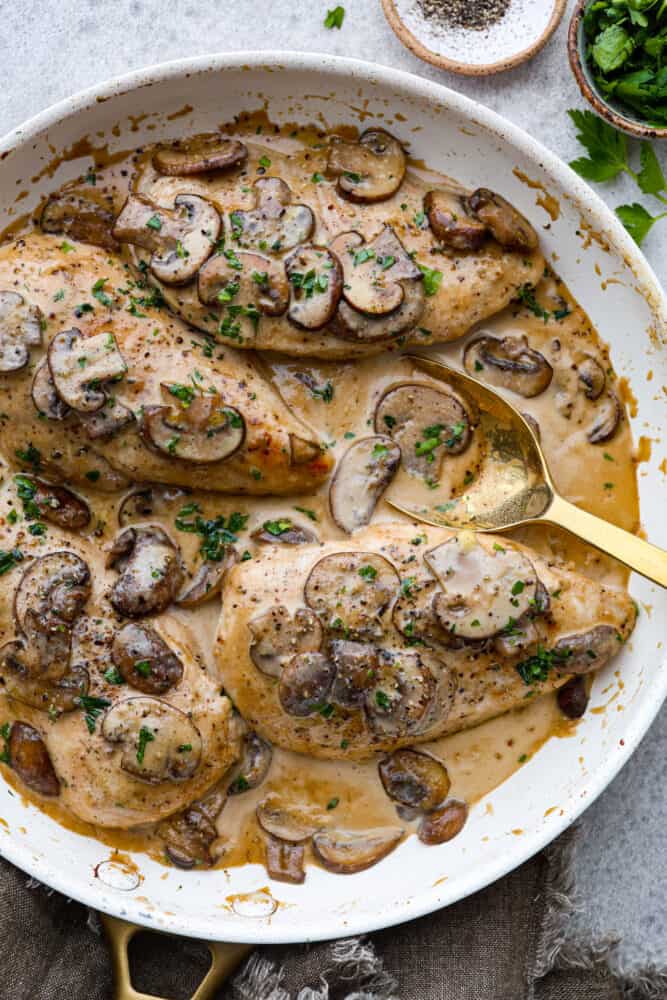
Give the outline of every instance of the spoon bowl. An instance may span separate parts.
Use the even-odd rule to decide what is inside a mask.
[[[432,525],[492,532],[506,530],[531,522],[551,523],[562,527],[660,585],[667,588],[667,552],[568,502],[556,492],[544,453],[533,429],[524,415],[502,396],[475,378],[432,358],[419,355],[408,355],[405,359],[430,377],[445,382],[467,401],[474,416],[475,432],[481,439],[483,459],[474,478],[458,496],[439,502],[436,492],[431,508],[405,504],[387,497],[385,502],[407,516]]]

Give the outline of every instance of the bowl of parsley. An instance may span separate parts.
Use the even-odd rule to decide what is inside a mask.
[[[598,114],[617,128],[640,138],[667,138],[667,0],[579,0],[570,24],[568,46],[571,65],[582,93]]]

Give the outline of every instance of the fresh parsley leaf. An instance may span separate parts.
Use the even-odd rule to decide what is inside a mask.
[[[155,740],[155,735],[147,727],[142,726],[139,731],[136,758],[138,764],[143,764],[147,744]]]
[[[662,191],[667,191],[667,180],[653,148],[649,142],[642,142],[640,150],[640,157],[641,169],[637,175],[637,183],[644,194],[657,194]]]
[[[331,10],[328,10],[324,21],[325,28],[330,29],[341,29],[345,15],[345,8],[339,5]]]
[[[571,109],[567,112],[578,131],[577,139],[588,150],[589,158],[580,158],[571,162],[570,166],[581,176],[588,180],[603,181],[612,179],[627,168],[627,143],[625,135],[613,128],[592,112],[585,110]]]
[[[663,215],[653,216],[640,204],[636,202],[630,205],[621,205],[616,208],[616,213],[626,229],[634,239],[637,244],[641,243],[657,220]]]

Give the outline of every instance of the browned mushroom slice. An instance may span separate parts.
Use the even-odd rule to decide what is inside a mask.
[[[268,773],[271,764],[273,753],[271,745],[265,741],[254,731],[249,731],[244,734],[242,745],[241,758],[235,768],[235,776],[229,785],[227,791],[229,795],[240,794],[258,787],[263,781]]]
[[[60,784],[44,741],[35,728],[23,722],[14,722],[11,726],[8,742],[9,764],[29,789],[45,796],[52,797],[60,795]]]
[[[154,516],[168,515],[170,510],[170,504],[174,501],[188,495],[188,491],[181,488],[161,485],[152,485],[133,490],[124,497],[118,510],[118,522],[120,527],[125,527],[130,524],[139,521],[145,521]]]
[[[552,380],[553,370],[542,354],[528,346],[527,338],[523,335],[509,335],[501,339],[486,334],[473,339],[467,344],[464,354],[464,366],[471,375],[482,379],[489,384],[509,389],[526,398],[537,396],[547,388]]]
[[[577,364],[577,373],[580,384],[586,397],[591,400],[597,400],[604,390],[606,382],[606,374],[604,368],[593,356],[587,355]]]
[[[430,645],[451,647],[463,645],[462,640],[458,640],[440,624],[433,609],[433,599],[439,588],[436,580],[413,577],[406,580],[394,605],[392,616],[394,626],[408,641],[421,640]]]
[[[375,428],[378,433],[387,432],[400,447],[403,465],[410,472],[432,479],[437,479],[441,461],[445,455],[458,455],[468,447],[472,434],[472,418],[461,399],[445,388],[437,388],[421,383],[404,383],[389,389],[380,399],[375,410]]]
[[[128,527],[115,540],[107,558],[107,566],[116,568],[121,574],[112,589],[109,600],[119,613],[128,617],[135,617],[162,613],[176,598],[182,585],[183,573],[179,551],[167,534],[159,527],[153,525],[141,528]]]
[[[268,676],[279,677],[283,668],[296,654],[319,651],[322,643],[322,628],[318,619],[311,611],[305,608],[298,608],[292,617],[285,605],[277,605],[264,612],[247,623],[252,637],[249,650],[250,656],[257,669]]]
[[[108,439],[129,424],[133,422],[135,418],[132,411],[113,397],[107,397],[103,406],[93,413],[81,415],[80,421],[87,435],[91,440]]]
[[[0,289],[0,372],[18,371],[28,363],[30,356],[30,348],[41,345],[42,335],[41,321],[42,315],[39,309],[28,304],[22,295],[14,291]]]
[[[505,543],[490,550],[480,545],[473,532],[461,532],[425,554],[425,561],[440,583],[442,590],[435,595],[433,607],[438,620],[447,631],[467,640],[481,640],[497,635],[510,623],[522,617],[535,605],[538,581],[534,567],[523,554]]]
[[[183,398],[181,383],[164,383],[160,386],[166,405],[152,405],[144,407],[141,428],[144,439],[156,449],[170,457],[197,464],[203,464],[220,461],[228,458],[240,448],[245,438],[245,422],[238,410],[225,404],[219,393],[192,393]]]
[[[165,844],[165,852],[172,863],[182,869],[189,870],[198,865],[209,867],[214,863],[210,848],[218,835],[215,821],[225,805],[226,799],[225,793],[219,789],[215,789],[180,813],[161,824],[158,831]]]
[[[302,884],[305,879],[304,861],[305,851],[303,844],[293,844],[269,835],[267,839],[266,862],[267,872],[272,879],[293,884]]]
[[[100,409],[105,403],[107,398],[102,384],[126,374],[127,367],[119,350],[114,336],[110,333],[104,333],[84,338],[78,329],[70,329],[57,334],[50,343],[48,354],[48,365],[56,391],[63,402],[76,411],[90,413]]]
[[[486,188],[479,188],[467,198],[467,205],[476,218],[487,227],[494,239],[505,248],[528,252],[536,249],[539,241],[537,234],[527,219],[502,196]]]
[[[333,640],[330,644],[330,656],[335,667],[336,674],[331,693],[331,702],[346,707],[358,706],[363,699],[366,692],[372,685],[378,665],[378,650],[371,644],[355,642],[348,640]]]
[[[118,700],[106,711],[101,728],[102,735],[109,743],[122,745],[121,768],[133,776],[152,784],[157,784],[170,780],[175,781],[190,778],[198,769],[202,754],[202,742],[199,730],[186,714],[172,705],[153,697],[140,696]]]
[[[379,763],[379,773],[384,788],[388,796],[404,806],[426,812],[433,810],[445,800],[450,788],[450,780],[446,767],[437,759],[427,754],[410,749],[401,749],[394,752]]]
[[[468,808],[465,802],[452,799],[446,802],[438,809],[423,818],[420,823],[418,830],[418,837],[424,844],[431,845],[442,844],[452,839],[460,833],[464,826],[468,815]]]
[[[595,417],[587,432],[587,436],[590,443],[595,444],[603,443],[611,439],[616,432],[622,418],[622,408],[616,395],[610,392],[598,401],[595,410]]]
[[[378,235],[370,243],[365,243],[363,237],[356,231],[341,234],[332,241],[331,250],[341,262],[344,277],[343,296],[350,306],[371,317],[395,312],[405,299],[405,282],[422,283],[423,273],[410,257],[391,226],[385,225]]]
[[[292,204],[292,192],[285,182],[275,177],[259,178],[254,185],[256,204],[252,210],[237,210],[230,213],[230,220],[233,238],[240,247],[266,252],[281,253],[306,242],[314,231],[315,219],[312,211],[306,204]]]
[[[63,420],[71,412],[69,407],[60,397],[56,391],[55,387],[46,358],[40,362],[36,369],[33,378],[31,390],[31,397],[34,405],[40,414],[50,420]]]
[[[90,508],[85,500],[66,487],[49,483],[41,479],[23,474],[15,476],[15,481],[20,488],[22,496],[30,500],[38,509],[38,516],[44,520],[68,530],[79,531],[89,524],[91,516]]]
[[[281,705],[286,713],[293,716],[304,717],[326,710],[329,703],[328,699],[335,676],[335,666],[324,654],[317,652],[307,652],[296,655],[285,665],[280,676],[278,694]]]
[[[284,268],[265,256],[254,253],[227,251],[210,257],[198,273],[198,294],[201,301],[227,311],[223,323],[228,335],[233,327],[235,338],[245,343],[254,340],[261,315],[279,316],[287,310],[290,292]]]
[[[297,843],[307,840],[321,827],[322,823],[305,811],[284,806],[276,796],[269,796],[258,805],[256,811],[257,820],[262,829],[266,832],[285,841]]]
[[[66,667],[66,671],[59,680],[52,682],[40,672],[38,676],[31,676],[30,664],[26,664],[27,643],[23,640],[14,640],[5,644],[0,650],[0,678],[3,683],[5,693],[14,700],[46,713],[52,718],[80,707],[80,697],[87,694],[89,687],[89,676],[85,668],[77,665]]]
[[[437,693],[437,678],[417,650],[404,650],[398,651],[380,650],[372,685],[365,694],[365,706],[371,728],[378,733],[415,734],[424,730],[430,721]]]
[[[553,649],[559,670],[566,674],[584,674],[604,666],[620,650],[622,638],[616,627],[605,624],[597,626],[585,632],[563,637],[558,640]]]
[[[339,830],[323,830],[316,833],[313,838],[313,845],[316,855],[324,867],[330,871],[342,874],[351,874],[365,870],[383,859],[398,845],[403,835],[403,830],[398,828],[379,828],[358,832],[350,832]]]
[[[559,688],[557,695],[558,706],[566,717],[570,719],[576,719],[581,718],[584,714],[588,705],[589,697],[588,689],[585,677],[582,674],[571,679]]]
[[[344,197],[356,202],[368,203],[386,200],[398,190],[404,178],[406,167],[406,156],[400,142],[382,129],[365,130],[356,142],[349,142],[337,137],[333,137],[327,163],[327,173],[338,178],[338,190]]]
[[[188,608],[201,606],[212,597],[220,593],[227,573],[238,560],[238,554],[232,545],[225,545],[221,558],[217,561],[209,560],[204,561],[186,587],[177,597],[176,602],[179,606]]]
[[[307,544],[316,540],[315,534],[308,529],[294,524],[290,518],[279,518],[275,520],[265,521],[261,527],[252,532],[251,537],[257,542],[264,544],[275,544],[296,545]]]
[[[371,552],[340,552],[323,557],[314,565],[307,579],[304,592],[306,604],[314,610],[326,628],[347,638],[378,638],[382,633],[385,614],[398,590],[399,578],[395,567],[384,557]]]
[[[32,611],[45,631],[62,634],[65,626],[71,625],[80,614],[90,594],[91,580],[88,565],[75,553],[68,551],[58,551],[35,559],[22,576],[14,597],[14,614],[19,627],[26,635],[31,625],[28,615]],[[37,622],[33,622],[33,627],[37,627]]]
[[[215,137],[188,144],[176,143],[170,146],[160,148],[153,155],[152,160],[154,168],[161,174],[171,176],[186,176],[220,170],[227,170],[244,164],[247,158],[247,149],[243,143],[233,139]]]
[[[430,228],[438,240],[443,244],[456,250],[465,251],[479,250],[489,237],[489,231],[485,225],[471,216],[468,212],[463,198],[451,191],[441,190],[430,190],[424,197],[424,210],[428,217]]]
[[[306,244],[296,248],[285,260],[285,269],[291,288],[291,298],[288,317],[294,324],[308,330],[318,330],[328,324],[336,311],[343,289],[343,272],[338,258],[326,248],[312,244]]]
[[[339,461],[329,491],[329,500],[332,517],[341,529],[348,533],[369,523],[378,501],[394,477],[399,466],[401,454],[400,448],[389,438],[382,434],[355,441]]]
[[[416,327],[423,313],[425,300],[422,281],[412,280],[404,283],[404,298],[402,304],[389,315],[372,317],[358,311],[343,300],[339,303],[338,310],[330,324],[330,330],[342,339],[363,343],[377,343],[390,340],[411,329]]]
[[[512,621],[494,638],[493,648],[501,657],[508,658],[520,656],[524,657],[536,650],[539,644],[540,636],[533,622],[526,618],[516,623]]]
[[[212,253],[221,231],[221,221],[218,211],[209,200],[193,194],[181,194],[175,197],[173,208],[167,209],[145,197],[130,195],[116,221],[113,232],[116,239],[142,248],[151,253],[150,270],[155,277],[166,284],[183,284],[192,279],[202,265]]]
[[[114,218],[112,199],[105,200],[101,195],[90,192],[84,193],[72,192],[67,194],[55,195],[48,200],[42,212],[40,226],[45,233],[64,234],[76,240],[114,251],[119,249],[118,244],[112,233]]]
[[[115,636],[111,653],[112,661],[126,682],[146,694],[162,694],[179,684],[183,675],[183,663],[156,631],[149,627],[128,622]]]

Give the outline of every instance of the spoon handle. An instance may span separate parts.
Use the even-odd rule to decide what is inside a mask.
[[[555,496],[545,515],[540,520],[555,524],[565,529],[609,555],[615,558],[643,576],[663,587],[667,587],[667,552],[614,525],[603,519],[589,513],[570,503],[559,496]]]

